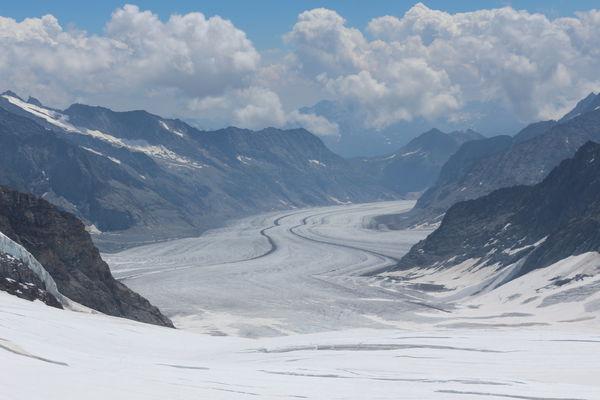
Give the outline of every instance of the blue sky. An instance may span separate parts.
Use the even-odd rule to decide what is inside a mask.
[[[105,0],[99,1],[61,0],[46,1],[38,0],[19,0],[17,1],[5,1],[0,4],[0,15],[20,20],[27,17],[38,17],[49,13],[57,17],[63,26],[73,25],[93,33],[101,33],[106,22],[115,9],[129,3],[137,5],[142,9],[148,9],[158,14],[163,19],[174,13],[186,13],[198,10],[208,16],[219,15],[231,20],[238,27],[245,31],[258,49],[265,49],[282,46],[281,35],[291,29],[301,11],[318,7],[332,8],[349,21],[349,25],[362,28],[373,18],[384,15],[402,16],[416,1],[384,0],[327,0],[323,1],[315,0],[176,0],[170,1],[148,0],[128,1]],[[573,15],[575,11],[600,7],[598,0],[546,0],[542,1],[524,0],[518,1],[496,0],[487,1],[465,0],[447,1],[430,0],[422,2],[431,8],[453,12],[471,11],[483,8],[495,8],[509,5],[516,9],[545,13],[550,18]]]

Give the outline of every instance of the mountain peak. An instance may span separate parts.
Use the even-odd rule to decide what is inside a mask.
[[[44,107],[43,105],[38,99],[31,96],[29,96],[27,100],[27,103],[40,107]]]
[[[441,135],[439,134],[445,135],[446,133],[442,131],[437,128],[433,128],[423,133],[422,135]]]
[[[576,117],[582,114],[596,110],[600,108],[600,94],[596,94],[595,92],[591,92],[588,96],[578,102],[574,108],[560,119],[560,123],[566,121]]]
[[[8,96],[16,98],[22,100],[20,96],[19,96],[14,92],[10,90],[7,90],[0,95],[4,96]]]
[[[468,128],[470,129],[463,130],[459,130],[449,133],[449,135],[462,144],[462,143],[473,140],[477,140],[485,138],[485,137],[478,132],[474,131],[475,130]]]
[[[444,147],[455,140],[448,134],[436,128],[431,129],[422,133],[411,140],[404,146],[398,152],[403,152],[407,150],[413,150],[417,148],[432,148],[441,146]]]
[[[73,103],[66,109],[63,111],[67,114],[69,114],[69,112],[85,110],[88,111],[94,110],[101,111],[108,111],[112,112],[113,111],[108,108],[104,107],[95,105],[90,105],[79,103]]]

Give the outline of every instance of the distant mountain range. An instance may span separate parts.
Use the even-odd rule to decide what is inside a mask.
[[[339,104],[332,101],[323,100],[310,107],[306,107],[299,110],[303,113],[319,115],[338,125],[340,135],[333,135],[323,136],[322,139],[327,146],[335,152],[345,157],[376,157],[393,152],[406,144],[420,132],[424,132],[431,127],[429,122],[420,120],[402,124],[395,124],[379,130],[366,129],[360,115],[360,111],[354,107]]]
[[[414,210],[404,215],[380,217],[376,221],[392,228],[439,222],[448,208],[460,201],[480,197],[499,188],[540,182],[559,162],[571,156],[588,140],[600,140],[600,96],[592,93],[559,121],[545,121],[529,125],[513,137],[501,136],[486,138],[471,130],[446,133],[434,128],[413,139],[396,151],[380,157],[345,159],[330,151],[319,138],[302,129],[284,130],[270,128],[259,131],[230,128],[214,131],[200,131],[179,120],[163,118],[143,111],[116,112],[102,107],[75,104],[62,111],[46,107],[34,98],[24,100],[12,92],[5,92],[0,98],[0,184],[37,195],[80,217],[104,250],[170,238],[194,235],[232,219],[259,212],[298,207],[382,200],[412,196],[424,191]]]
[[[81,218],[95,235],[95,241],[106,250],[143,242],[193,235],[231,219],[253,213],[288,208],[382,200],[408,196],[423,191],[435,181],[443,164],[466,141],[483,138],[472,130],[444,133],[435,129],[426,132],[387,156],[347,160],[331,152],[317,137],[302,129],[284,130],[270,128],[259,131],[230,128],[214,131],[201,131],[179,120],[162,118],[144,111],[117,112],[101,107],[75,104],[62,111],[46,107],[35,98],[23,99],[9,90],[0,96],[1,184],[38,195]]]
[[[501,136],[465,143],[443,166],[436,182],[419,199],[414,209],[406,215],[381,217],[378,221],[394,228],[406,227],[418,224],[438,222],[447,210],[454,204],[461,201],[480,197],[500,188],[518,185],[531,185],[539,182],[564,159],[573,156],[578,148],[588,141],[600,141],[600,95],[592,94],[577,104],[574,109],[558,121],[545,121],[530,125],[513,137]]]
[[[223,223],[227,219],[270,210],[350,202],[360,202],[395,198],[397,194],[384,187],[346,160],[327,149],[317,137],[302,129],[291,130],[267,129],[255,131],[231,128],[208,132],[198,130],[179,120],[167,119],[142,111],[115,112],[106,108],[75,104],[63,111],[45,107],[35,98],[24,100],[12,92],[5,92],[0,98],[0,183],[19,190],[33,193],[79,216],[97,236],[97,240],[106,250],[126,244],[122,236],[111,233],[126,231],[129,244],[194,234]]]
[[[365,170],[383,186],[393,191],[403,195],[420,192],[426,189],[436,181],[442,167],[446,162],[458,149],[464,142],[485,138],[478,133],[470,130],[445,133],[437,129],[432,129],[415,138],[395,152],[382,157],[364,158],[355,159],[356,166]]]
[[[420,133],[425,132],[434,127],[446,132],[465,129],[465,122],[459,119],[452,121],[445,118],[440,118],[432,120],[417,116],[409,120],[399,121],[381,128],[365,127],[365,112],[359,105],[345,104],[328,100],[323,100],[309,107],[302,108],[301,112],[321,116],[338,125],[339,129],[339,135],[329,135],[321,137],[325,144],[333,151],[345,157],[379,157],[393,152],[405,145]],[[512,133],[522,128],[523,124],[515,120],[513,112],[490,104],[477,103],[479,104],[469,104],[468,107],[477,118],[469,122],[468,126],[486,137],[503,133]]]

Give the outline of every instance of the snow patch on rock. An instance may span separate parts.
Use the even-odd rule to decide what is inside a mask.
[[[321,167],[325,167],[328,166],[324,163],[318,160],[312,159],[307,160],[312,164]]]
[[[28,112],[69,133],[79,134],[92,137],[110,144],[115,147],[122,148],[126,148],[129,150],[143,153],[153,158],[172,163],[181,166],[200,169],[205,166],[188,159],[172,151],[161,145],[152,145],[143,140],[127,140],[119,138],[98,130],[77,127],[68,122],[68,116],[52,110],[34,105],[21,100],[15,97],[6,94],[2,96],[13,104]],[[171,129],[163,121],[159,121],[163,123],[167,130],[178,135],[182,135],[181,132]],[[111,160],[117,163],[121,162],[113,157]]]
[[[183,132],[180,131],[176,129],[170,127],[165,121],[161,120],[160,119],[159,123],[162,128],[178,136],[183,138],[184,136]]]

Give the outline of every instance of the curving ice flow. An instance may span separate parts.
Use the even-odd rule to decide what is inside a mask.
[[[493,280],[501,280],[509,270],[497,272],[493,267],[474,271],[469,264],[445,270],[410,270],[376,274],[394,265],[411,246],[432,231],[424,229],[397,231],[376,230],[369,227],[373,216],[408,210],[414,204],[411,200],[293,210],[251,217],[198,237],[138,247],[121,253],[104,255],[116,277],[148,298],[173,320],[176,326],[200,333],[249,337],[259,337],[355,328],[397,328],[465,326],[485,328],[579,324],[585,322],[596,326],[600,309],[600,292],[590,292],[598,280],[576,280],[565,286],[551,285],[555,276],[599,275],[587,269],[597,267],[600,254],[585,254],[526,275],[490,292],[481,289]]]
[[[394,292],[382,289],[381,279],[366,275],[395,263],[415,242],[425,237],[430,231],[422,230],[399,232],[376,231],[365,227],[373,215],[406,211],[414,205],[412,201],[389,202],[316,208],[275,213],[247,218],[226,228],[210,232],[198,238],[185,239],[139,247],[121,253],[104,255],[115,276],[146,297],[174,320],[177,326],[199,332],[254,337],[358,327],[382,327],[390,325],[382,321],[398,319],[402,310],[427,310],[429,306],[420,303],[422,295],[415,291]]]

